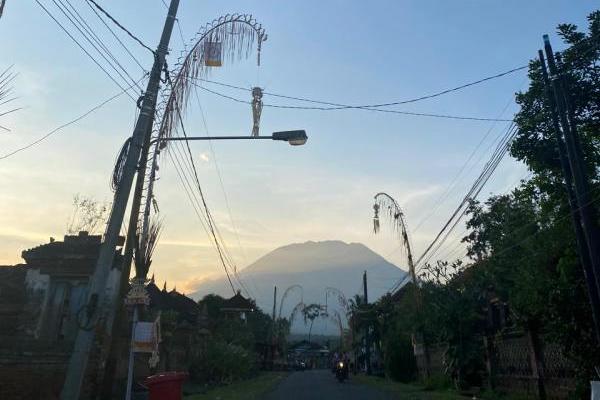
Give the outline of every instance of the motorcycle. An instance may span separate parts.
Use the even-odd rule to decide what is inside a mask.
[[[336,377],[341,384],[345,379],[349,378],[348,377],[348,367],[347,363],[343,361],[339,361],[336,365],[335,372]]]

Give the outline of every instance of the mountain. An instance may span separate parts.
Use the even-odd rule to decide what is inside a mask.
[[[326,288],[334,288],[342,292],[347,300],[362,292],[362,273],[367,270],[369,301],[377,300],[398,280],[405,276],[406,272],[387,261],[364,245],[359,243],[347,243],[340,241],[326,241],[316,242],[309,242],[286,245],[273,250],[239,272],[239,276],[252,297],[256,299],[257,305],[266,312],[271,313],[273,305],[273,287],[278,286],[277,312],[278,314],[284,292],[292,285],[301,285],[303,294],[299,289],[291,290],[284,300],[281,316],[288,317],[295,306],[303,298],[305,304],[316,303],[327,304],[330,312],[334,309],[343,314],[338,295],[331,289],[326,297]],[[197,300],[210,293],[215,293],[229,298],[232,294],[227,279],[223,278],[205,282],[191,296]],[[316,320],[313,329],[314,333],[329,334],[336,331],[335,324],[322,320]],[[299,316],[292,325],[292,331],[299,332],[307,331]]]

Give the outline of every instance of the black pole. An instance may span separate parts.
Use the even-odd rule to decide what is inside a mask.
[[[366,314],[368,306],[368,294],[367,277],[367,273],[368,272],[364,271],[363,278],[364,303],[365,309],[365,317],[367,322],[365,330],[365,357],[367,374],[371,375],[372,372],[371,367],[371,354],[370,331],[370,322],[369,318]]]
[[[590,187],[584,162],[583,154],[574,119],[569,120],[568,110],[573,118],[573,112],[569,101],[569,97],[565,90],[565,82],[563,76],[558,71],[548,36],[544,35],[545,50],[551,75],[554,98],[565,140],[567,155],[573,180],[576,199],[579,209],[581,226],[588,249],[592,276],[595,292],[600,294],[600,246],[599,233],[596,218],[596,212],[591,197]],[[600,322],[600,315],[596,315],[598,321]],[[600,326],[596,325],[596,329],[600,331]]]
[[[539,50],[538,54],[541,65],[542,74],[548,103],[548,107],[551,112],[554,132],[561,166],[563,173],[565,184],[565,188],[571,212],[572,223],[575,231],[577,247],[587,286],[589,299],[592,310],[596,340],[600,343],[600,302],[599,289],[596,283],[594,272],[590,258],[590,252],[581,223],[581,216],[577,199],[573,187],[572,172],[567,157],[565,146],[560,128],[559,117],[557,112],[552,89],[549,79],[544,56],[543,51]]]
[[[272,319],[271,342],[269,355],[270,355],[269,366],[272,370],[274,366],[275,353],[276,349],[276,341],[278,337],[277,331],[276,315],[277,293],[277,288],[278,287],[274,286],[273,300]]]

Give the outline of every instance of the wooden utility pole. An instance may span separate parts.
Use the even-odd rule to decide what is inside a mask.
[[[556,107],[555,97],[550,83],[543,50],[538,51],[549,110],[552,116],[553,129],[557,146],[558,153],[565,184],[565,188],[571,212],[572,223],[576,237],[577,249],[583,269],[588,291],[589,299],[591,305],[596,339],[600,344],[600,295],[590,257],[591,252],[588,246],[581,222],[581,216],[579,204],[573,188],[573,182],[572,173],[567,154],[564,141],[560,127],[560,122]]]
[[[368,295],[367,276],[367,272],[365,269],[363,276],[363,290],[365,311],[365,315],[367,322],[365,330],[365,354],[366,370],[368,375],[371,375],[372,372],[371,367],[371,354],[370,331],[370,323],[369,316],[366,314],[368,306]]]
[[[600,290],[600,239],[598,227],[596,220],[596,211],[593,205],[590,191],[590,187],[574,116],[563,74],[558,71],[554,55],[548,35],[543,35],[544,45],[550,73],[554,102],[564,137],[566,154],[570,171],[570,175],[565,172],[566,176],[572,177],[576,203],[578,207],[579,219],[575,225],[579,224],[586,244],[589,257],[589,276],[586,272],[586,281],[591,280],[588,284],[592,306],[592,311],[596,313],[600,310],[594,310],[594,294],[599,297]],[[600,332],[600,314],[595,314],[594,319],[596,332]],[[585,249],[582,249],[582,262],[585,271]]]
[[[142,101],[140,114],[136,122],[124,166],[122,175],[115,192],[113,205],[95,269],[88,286],[88,300],[83,315],[85,321],[79,321],[80,326],[77,335],[72,354],[69,361],[65,382],[61,394],[61,400],[76,400],[80,398],[81,389],[87,368],[89,356],[93,346],[97,328],[105,315],[112,313],[106,308],[118,306],[114,304],[106,304],[106,293],[112,293],[116,289],[106,287],[108,274],[114,263],[116,246],[120,230],[124,217],[135,174],[140,164],[146,164],[146,159],[141,160],[140,156],[143,148],[149,145],[151,128],[153,123],[161,75],[164,66],[169,43],[176,17],[179,0],[171,0],[170,6],[154,61],[146,91]]]

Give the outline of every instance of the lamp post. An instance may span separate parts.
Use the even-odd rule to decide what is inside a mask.
[[[294,146],[298,146],[303,145],[307,142],[308,138],[304,130],[294,130],[290,131],[273,132],[271,136],[210,136],[188,137],[179,137],[159,138],[153,139],[151,143],[155,143],[157,142],[164,143],[170,141],[191,141],[214,140],[264,140],[285,141]]]
[[[285,141],[294,146],[304,145],[308,141],[308,136],[304,130],[292,130],[290,131],[284,131],[274,132],[269,136],[211,136],[189,137],[178,137],[156,138],[150,141],[150,145],[156,145],[156,151],[153,159],[148,190],[148,200],[151,200],[153,195],[153,183],[157,166],[157,156],[163,146],[170,141],[192,141],[215,140],[266,140]],[[133,380],[133,363],[134,357],[133,344],[136,325],[138,321],[138,310],[134,305],[133,314],[132,334],[131,345],[129,355],[128,376],[126,390],[126,399],[130,399]],[[145,277],[136,277],[136,285],[142,297],[146,298],[147,296],[143,287]],[[149,201],[147,201],[142,227],[146,228],[148,226],[149,210]],[[142,229],[142,236],[149,234],[147,229]],[[145,240],[145,237],[140,240]]]

